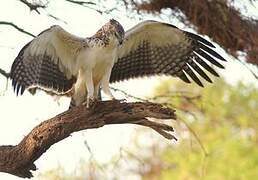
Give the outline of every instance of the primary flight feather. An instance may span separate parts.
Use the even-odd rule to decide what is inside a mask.
[[[75,36],[67,32],[59,26],[54,26],[42,32],[30,42],[24,46],[16,58],[11,68],[11,76],[14,89],[17,94],[23,94],[25,89],[33,90],[39,88],[51,94],[64,95],[68,94],[72,96],[72,102],[77,106],[86,101],[88,108],[90,100],[97,99],[100,87],[110,98],[114,98],[109,88],[109,83],[126,80],[126,79],[163,74],[178,77],[187,83],[190,83],[189,77],[200,86],[204,86],[196,74],[198,74],[208,82],[212,82],[204,69],[216,76],[220,76],[206,61],[220,68],[224,68],[218,61],[225,61],[225,59],[213,50],[214,46],[210,42],[199,36],[189,32],[183,31],[172,25],[155,21],[145,21],[138,24],[129,30],[125,32],[120,23],[112,19],[91,37],[83,38]]]

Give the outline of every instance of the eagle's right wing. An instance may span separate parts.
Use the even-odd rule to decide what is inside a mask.
[[[181,30],[172,25],[155,21],[144,21],[126,32],[124,42],[118,51],[118,59],[113,68],[110,80],[111,83],[144,76],[163,75],[161,74],[178,77],[188,83],[192,82],[188,79],[187,75],[193,79],[199,86],[203,86],[202,82],[196,74],[198,74],[208,82],[213,82],[206,73],[204,69],[208,71],[215,76],[219,76],[213,68],[208,65],[205,61],[208,61],[218,67],[225,68],[217,61],[226,61],[223,57],[213,50],[214,46],[210,42],[199,36],[192,33]]]
[[[67,32],[59,26],[52,26],[52,27],[42,32],[30,42],[22,48],[12,65],[11,70],[10,76],[12,80],[12,84],[17,94],[23,94],[25,89],[33,89],[38,88],[54,94],[60,94],[65,93],[71,89],[76,79],[76,57],[80,51],[82,49],[87,47],[87,42],[83,39],[75,36]]]

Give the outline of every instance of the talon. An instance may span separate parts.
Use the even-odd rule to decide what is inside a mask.
[[[116,98],[112,99],[112,101],[117,101],[121,103],[126,102],[126,99],[114,99]]]
[[[86,102],[83,103],[83,105],[86,105],[86,108],[89,108],[93,106],[94,103],[95,105],[96,100],[97,99],[88,97],[86,101]]]
[[[128,100],[126,99],[121,99],[120,102],[126,102]]]

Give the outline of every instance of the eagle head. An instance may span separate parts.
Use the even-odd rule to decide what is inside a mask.
[[[112,19],[107,23],[97,32],[95,36],[99,37],[100,35],[103,38],[108,40],[108,41],[112,39],[112,38],[116,38],[120,46],[123,42],[125,33],[124,29],[121,24],[117,21],[113,19]]]
[[[111,30],[117,39],[120,45],[123,43],[125,33],[124,29],[121,24],[117,21],[113,19],[112,18],[109,22]]]

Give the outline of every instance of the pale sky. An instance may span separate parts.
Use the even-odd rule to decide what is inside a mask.
[[[68,31],[79,36],[89,36],[93,34],[110,18],[114,17],[127,29],[140,22],[138,19],[130,19],[126,16],[126,12],[121,11],[117,14],[103,16],[92,10],[82,7],[61,1],[51,1],[47,11],[67,22],[67,24],[55,20],[45,15],[43,11],[41,16],[34,12],[30,12],[28,8],[16,0],[1,1],[0,12],[0,21],[10,21],[31,32],[35,35],[52,25],[59,24]],[[5,91],[6,83],[6,79],[0,75],[0,109],[1,113],[0,124],[0,145],[16,144],[35,126],[41,122],[66,110],[70,101],[66,98],[61,98],[58,103],[51,97],[42,92],[38,93],[37,95],[33,96],[26,92],[23,96],[16,97],[12,89],[10,81],[8,84],[7,91]],[[37,167],[42,171],[56,167],[60,164],[65,166],[66,169],[73,172],[81,158],[87,159],[89,154],[83,142],[86,138],[93,151],[96,159],[102,162],[108,161],[113,155],[118,154],[120,146],[127,147],[130,142],[130,138],[136,126],[116,125],[75,133],[70,137],[52,146],[36,163]],[[8,72],[12,63],[19,51],[27,42],[31,40],[31,37],[21,33],[11,27],[5,26],[0,26],[0,52],[1,56],[0,67]],[[226,70],[220,70],[219,72],[224,75],[229,82],[234,83],[240,80],[252,83],[258,83],[248,70],[239,63],[230,59],[232,58],[227,56],[222,49],[217,46],[220,54],[230,61],[226,64]],[[154,78],[129,81],[112,86],[126,91],[134,96],[143,97],[151,95],[153,87],[164,77],[159,78]],[[0,173],[0,179],[11,180],[16,180],[20,178],[4,173]],[[179,23],[176,19],[172,19],[172,23],[179,27],[184,28],[184,25]],[[154,19],[158,20],[161,18],[148,15],[143,17],[143,19]],[[163,16],[161,21],[171,22],[171,18]],[[118,98],[125,98],[120,94],[114,94]],[[251,7],[250,13],[256,14]],[[115,6],[111,2],[110,7]]]

